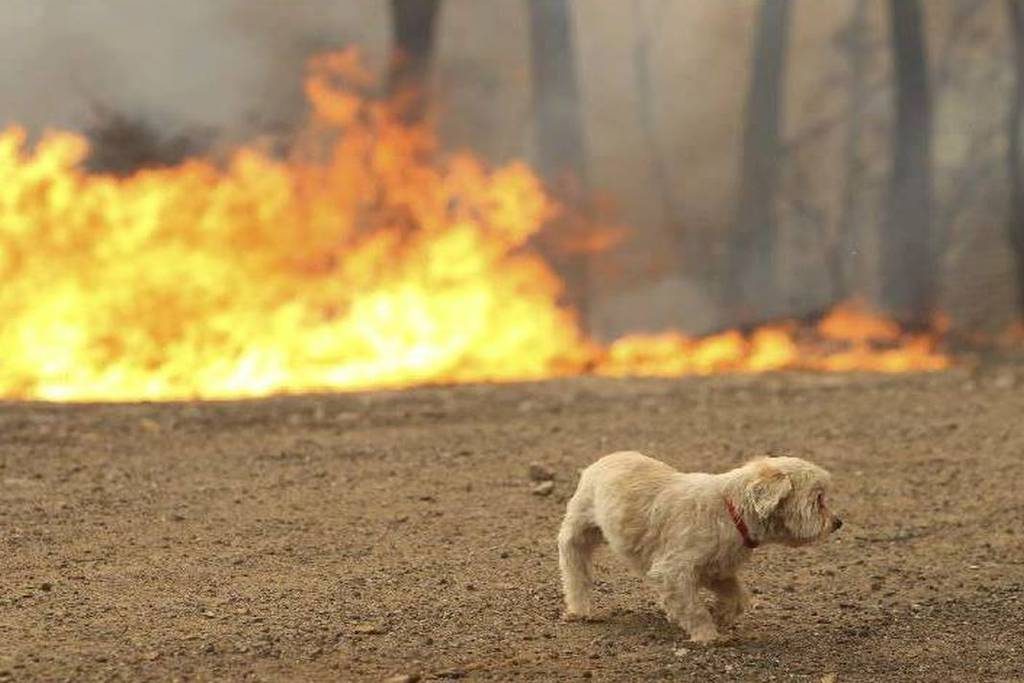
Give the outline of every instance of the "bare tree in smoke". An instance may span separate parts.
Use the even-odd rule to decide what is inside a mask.
[[[570,3],[566,0],[528,0],[530,27],[532,94],[532,111],[535,134],[535,159],[538,169],[546,181],[553,184],[562,200],[577,212],[582,210],[586,185],[586,166],[581,107],[579,95]],[[556,266],[566,277],[568,298],[585,317],[588,289],[587,265],[584,253],[568,257],[561,254],[548,254]],[[573,216],[568,214],[563,220],[572,220]]]
[[[920,5],[918,0],[890,0],[891,42],[894,63],[895,121],[892,140],[893,155],[886,220],[881,238],[881,271],[883,300],[890,313],[903,323],[913,327],[928,326],[935,306],[938,256],[932,228],[931,111],[927,62]]]
[[[741,172],[738,205],[729,253],[730,260],[724,290],[725,305],[732,314],[739,316],[744,323],[751,323],[750,314],[756,305],[759,315],[774,316],[779,305],[775,269],[777,233],[776,198],[779,182],[783,97],[790,10],[790,0],[762,0],[752,60],[752,71],[747,100],[742,146]]]
[[[851,294],[856,276],[856,257],[860,235],[862,219],[859,196],[864,188],[866,176],[866,164],[861,147],[864,132],[865,112],[868,96],[867,70],[871,47],[868,35],[867,12],[867,0],[856,0],[849,19],[840,36],[840,45],[846,54],[848,67],[848,103],[849,119],[843,146],[844,177],[839,221],[835,243],[829,255],[833,297],[838,300],[844,299]]]
[[[654,39],[652,28],[653,19],[648,12],[648,3],[644,0],[634,0],[633,8],[636,15],[632,54],[633,70],[636,86],[635,98],[640,129],[651,163],[653,178],[660,201],[669,220],[678,231],[680,229],[679,218],[683,213],[675,196],[674,185],[661,142],[654,110],[655,90],[652,71],[651,55]],[[655,16],[663,12],[666,0],[662,0],[654,11]],[[684,252],[684,257],[692,255],[688,252]]]
[[[1017,269],[1018,306],[1024,313],[1024,170],[1022,170],[1022,154],[1024,150],[1021,127],[1024,114],[1024,4],[1019,0],[1006,0],[1014,49],[1015,77],[1015,86],[1008,118],[1008,167],[1010,190],[1010,208],[1008,228],[1009,238],[1015,257]]]
[[[426,83],[435,42],[436,22],[441,0],[391,0],[391,11],[393,46],[387,84],[389,95],[404,98],[402,112],[408,121],[413,122],[421,119],[426,111]]]

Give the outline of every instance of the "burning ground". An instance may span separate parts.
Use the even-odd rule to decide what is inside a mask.
[[[1021,677],[1024,585],[1020,480],[1024,366],[1005,363],[908,375],[782,374],[681,379],[574,378],[540,383],[423,388],[399,392],[279,398],[232,402],[96,405],[0,404],[0,643],[0,679],[292,679],[377,680],[399,674],[478,680],[820,679],[834,673],[838,680],[1009,680]],[[835,471],[836,503],[848,523],[831,543],[803,551],[759,549],[748,572],[758,603],[730,644],[694,648],[661,618],[650,596],[607,555],[601,559],[598,624],[561,623],[554,533],[579,468],[601,453],[625,447],[642,449],[687,469],[721,470],[762,451],[808,456]],[[534,461],[552,470],[554,490],[537,496],[527,472]]]
[[[150,400],[251,397],[284,392],[414,386],[424,383],[539,379],[572,375],[661,376],[783,369],[910,371],[949,366],[936,329],[912,334],[848,301],[811,326],[778,320],[745,332],[731,329],[699,340],[677,332],[627,335],[607,344],[592,339],[565,297],[563,281],[536,248],[544,228],[563,217],[582,220],[552,200],[531,170],[521,163],[491,169],[469,153],[442,154],[429,127],[404,123],[391,104],[370,98],[373,83],[353,50],[312,59],[305,88],[314,113],[286,158],[267,153],[259,143],[237,149],[222,164],[199,158],[123,176],[90,173],[82,166],[90,148],[82,137],[55,132],[30,145],[23,130],[12,126],[0,135],[0,301],[0,397],[54,400]],[[617,231],[591,222],[582,227],[592,240]]]

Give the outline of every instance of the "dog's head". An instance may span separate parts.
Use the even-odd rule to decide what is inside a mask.
[[[842,526],[842,520],[830,508],[831,476],[825,469],[801,459],[792,457],[774,457],[755,460],[741,468],[743,472],[741,503],[745,515],[756,521],[765,542],[776,542],[788,545],[803,545],[821,540]]]

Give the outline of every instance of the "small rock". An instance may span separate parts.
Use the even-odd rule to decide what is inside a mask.
[[[998,374],[993,383],[994,387],[998,389],[1010,389],[1014,388],[1017,382],[1015,374],[1011,371],[1007,370]]]
[[[384,683],[417,683],[420,679],[420,674],[399,674],[385,679]]]
[[[539,496],[546,496],[551,494],[554,488],[554,483],[551,481],[545,481],[539,483],[532,488],[532,494]]]
[[[51,591],[53,587],[53,584],[49,582],[43,582],[39,587],[41,591],[47,592]]]
[[[677,657],[683,657],[689,654],[690,650],[687,648],[681,647],[673,650],[673,654]]]
[[[468,673],[463,669],[457,668],[452,668],[437,672],[435,675],[439,678],[456,679],[464,678]]]
[[[825,673],[820,679],[820,683],[836,683],[837,679],[837,673]]]
[[[554,472],[548,467],[541,463],[535,462],[529,465],[528,475],[531,481],[540,482],[552,481],[554,478]]]
[[[378,635],[386,633],[385,629],[382,625],[370,622],[363,623],[357,624],[352,629],[354,633],[369,635]]]

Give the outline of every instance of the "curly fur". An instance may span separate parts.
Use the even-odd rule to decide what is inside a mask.
[[[843,523],[827,506],[832,477],[823,469],[803,459],[788,457],[760,458],[723,474],[681,473],[666,464],[637,452],[618,452],[603,457],[583,471],[577,490],[570,501],[557,539],[567,618],[589,618],[592,614],[591,591],[592,585],[591,560],[594,549],[604,541],[636,573],[651,582],[668,617],[687,631],[694,642],[708,642],[720,638],[720,630],[731,626],[748,605],[749,596],[736,574],[752,553],[729,513],[727,499],[742,518],[753,541],[798,546],[822,540]],[[712,590],[716,599],[710,611],[699,598],[700,588]]]

